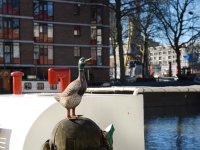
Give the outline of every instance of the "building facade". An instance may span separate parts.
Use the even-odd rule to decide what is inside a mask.
[[[149,65],[152,66],[152,72],[154,72],[154,76],[156,76],[163,75],[165,71],[169,70],[169,62],[171,62],[172,68],[172,75],[175,76],[176,74],[176,54],[174,50],[169,46],[163,47],[165,46],[158,46],[154,47],[149,47]],[[183,53],[185,50],[186,49],[181,49],[182,52],[181,53],[183,56]],[[184,58],[181,55],[181,60],[180,60],[182,63],[182,58]]]
[[[100,3],[96,2],[96,0],[88,1],[89,0],[76,1],[50,0],[52,1],[40,0],[0,0],[0,76],[1,79],[5,72],[22,71],[24,74],[24,78],[26,79],[28,75],[35,75],[37,79],[48,80],[48,69],[53,67],[60,68],[71,68],[71,81],[78,77],[78,66],[77,68],[78,60],[82,57],[93,58],[93,64],[85,67],[85,71],[91,75],[90,80],[109,80],[109,9]],[[9,75],[7,79],[11,79]]]

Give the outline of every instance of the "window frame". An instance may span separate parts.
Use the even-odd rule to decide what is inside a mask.
[[[75,25],[74,28],[74,36],[80,36],[81,34],[81,26]]]
[[[57,90],[57,84],[50,84],[50,90]]]
[[[102,65],[102,47],[97,47],[97,65],[100,66]]]
[[[24,89],[27,90],[31,90],[32,88],[32,83],[30,82],[25,82],[24,85]]]
[[[93,60],[93,65],[97,65],[100,66],[104,64],[101,62],[103,62],[102,58],[102,54],[103,50],[102,52],[102,47],[91,47],[91,57]]]
[[[34,23],[33,28],[33,35],[34,33],[33,37],[34,35],[33,39],[34,37],[34,42],[45,43],[53,43],[53,35],[54,25],[50,23]]]
[[[39,82],[38,84],[37,82],[37,90],[44,90],[44,83]]]
[[[81,57],[81,48],[79,47],[74,47],[74,57]]]
[[[42,20],[49,21],[53,21],[54,15],[54,3],[50,1],[35,1],[33,5],[33,15],[35,16],[33,16],[35,20]]]
[[[20,64],[20,43],[14,42],[0,42],[0,64],[4,64],[2,63],[9,64]]]
[[[5,39],[18,40],[20,35],[20,26],[19,22],[20,24],[20,19],[18,18],[12,18],[4,17],[0,17],[0,39],[4,38]]]
[[[33,53],[34,55],[34,64],[41,65],[53,65],[54,57],[53,52],[54,54],[54,51],[53,46],[39,45],[34,45],[34,49],[33,47],[34,51]]]
[[[10,1],[7,0],[3,1],[5,0],[0,0],[1,1],[0,5],[1,3],[0,8],[0,14],[16,15],[19,15],[19,0],[8,0]],[[17,3],[14,3],[15,2]]]
[[[103,40],[102,35],[102,28],[100,27],[95,26],[91,26],[90,29],[90,36],[91,40],[90,38],[90,44],[94,44],[101,45]]]
[[[76,15],[80,15],[80,4],[73,4],[73,14]]]
[[[93,5],[90,7],[91,13],[91,23],[93,24],[102,23],[102,7],[101,6],[97,6]]]

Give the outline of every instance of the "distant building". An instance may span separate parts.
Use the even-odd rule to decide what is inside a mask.
[[[127,36],[125,44],[123,46],[124,56],[124,60],[126,65],[125,70],[125,74],[126,76],[130,76],[141,75],[142,64],[141,62],[142,58],[142,54],[138,46],[139,45],[143,46],[143,37],[141,34],[134,26],[130,21],[129,23],[129,27],[130,27],[127,34],[129,36]],[[117,46],[116,51],[116,58],[117,74],[117,78],[120,78],[120,69],[119,54],[119,50]],[[114,58],[113,53],[111,53],[110,58],[111,73],[113,76],[111,77],[114,77]],[[154,41],[151,39],[149,39],[148,44],[150,46],[158,46],[159,44],[159,43]],[[112,28],[114,23],[115,18],[114,17],[115,17],[113,12],[111,12],[113,19],[110,18],[110,25]],[[134,62],[135,66],[136,67],[131,67],[133,66],[129,64]],[[112,50],[112,46],[111,48],[111,52],[113,52]]]
[[[156,46],[154,47],[149,47],[150,66],[152,67],[152,71],[156,76],[161,75],[165,72],[163,71],[169,70],[169,64],[171,61],[172,69],[172,76],[175,76],[176,74],[176,64],[177,66],[176,59],[176,52],[170,47],[172,46],[164,46],[166,47],[160,46]],[[184,67],[190,67],[194,74],[195,73],[200,74],[200,41],[198,41],[193,44],[194,45],[187,45],[184,47],[180,49],[181,54],[180,59],[181,64],[181,68]]]
[[[88,58],[92,57],[94,61],[93,65],[88,66],[84,69],[88,70],[92,75],[94,80],[109,80],[109,48],[110,50],[109,41],[109,9],[105,6],[95,0],[87,1],[89,0],[77,1],[73,0],[69,1],[63,1],[52,0],[48,1],[40,0],[4,0],[0,2],[0,77],[1,79],[3,70],[10,72],[17,71],[21,71],[26,75],[22,78],[26,78],[29,75],[35,75],[38,79],[47,80],[48,76],[47,77],[48,68],[56,67],[57,68],[71,68],[71,80],[74,80],[78,75],[78,70],[77,65],[79,58],[84,57]],[[9,81],[11,79],[9,75]],[[10,84],[12,82],[6,82]],[[11,88],[6,89],[10,90]]]

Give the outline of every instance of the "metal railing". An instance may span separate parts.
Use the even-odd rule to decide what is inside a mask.
[[[156,81],[159,82],[173,82],[177,80],[177,77],[158,77]]]

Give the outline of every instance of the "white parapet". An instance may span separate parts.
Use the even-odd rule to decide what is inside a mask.
[[[49,139],[52,131],[54,127],[58,122],[66,117],[66,109],[54,100],[52,93],[47,96],[46,94],[40,94],[44,96],[41,96],[34,94],[20,95],[0,95],[0,149],[7,150],[39,150],[44,142]],[[113,136],[114,144],[114,150],[134,150],[132,149],[143,150],[144,148],[144,130],[143,95],[109,94],[85,94],[80,105],[76,108],[76,113],[83,115],[88,118],[92,119],[101,129],[105,129],[108,125],[113,124],[115,128],[115,131]]]

